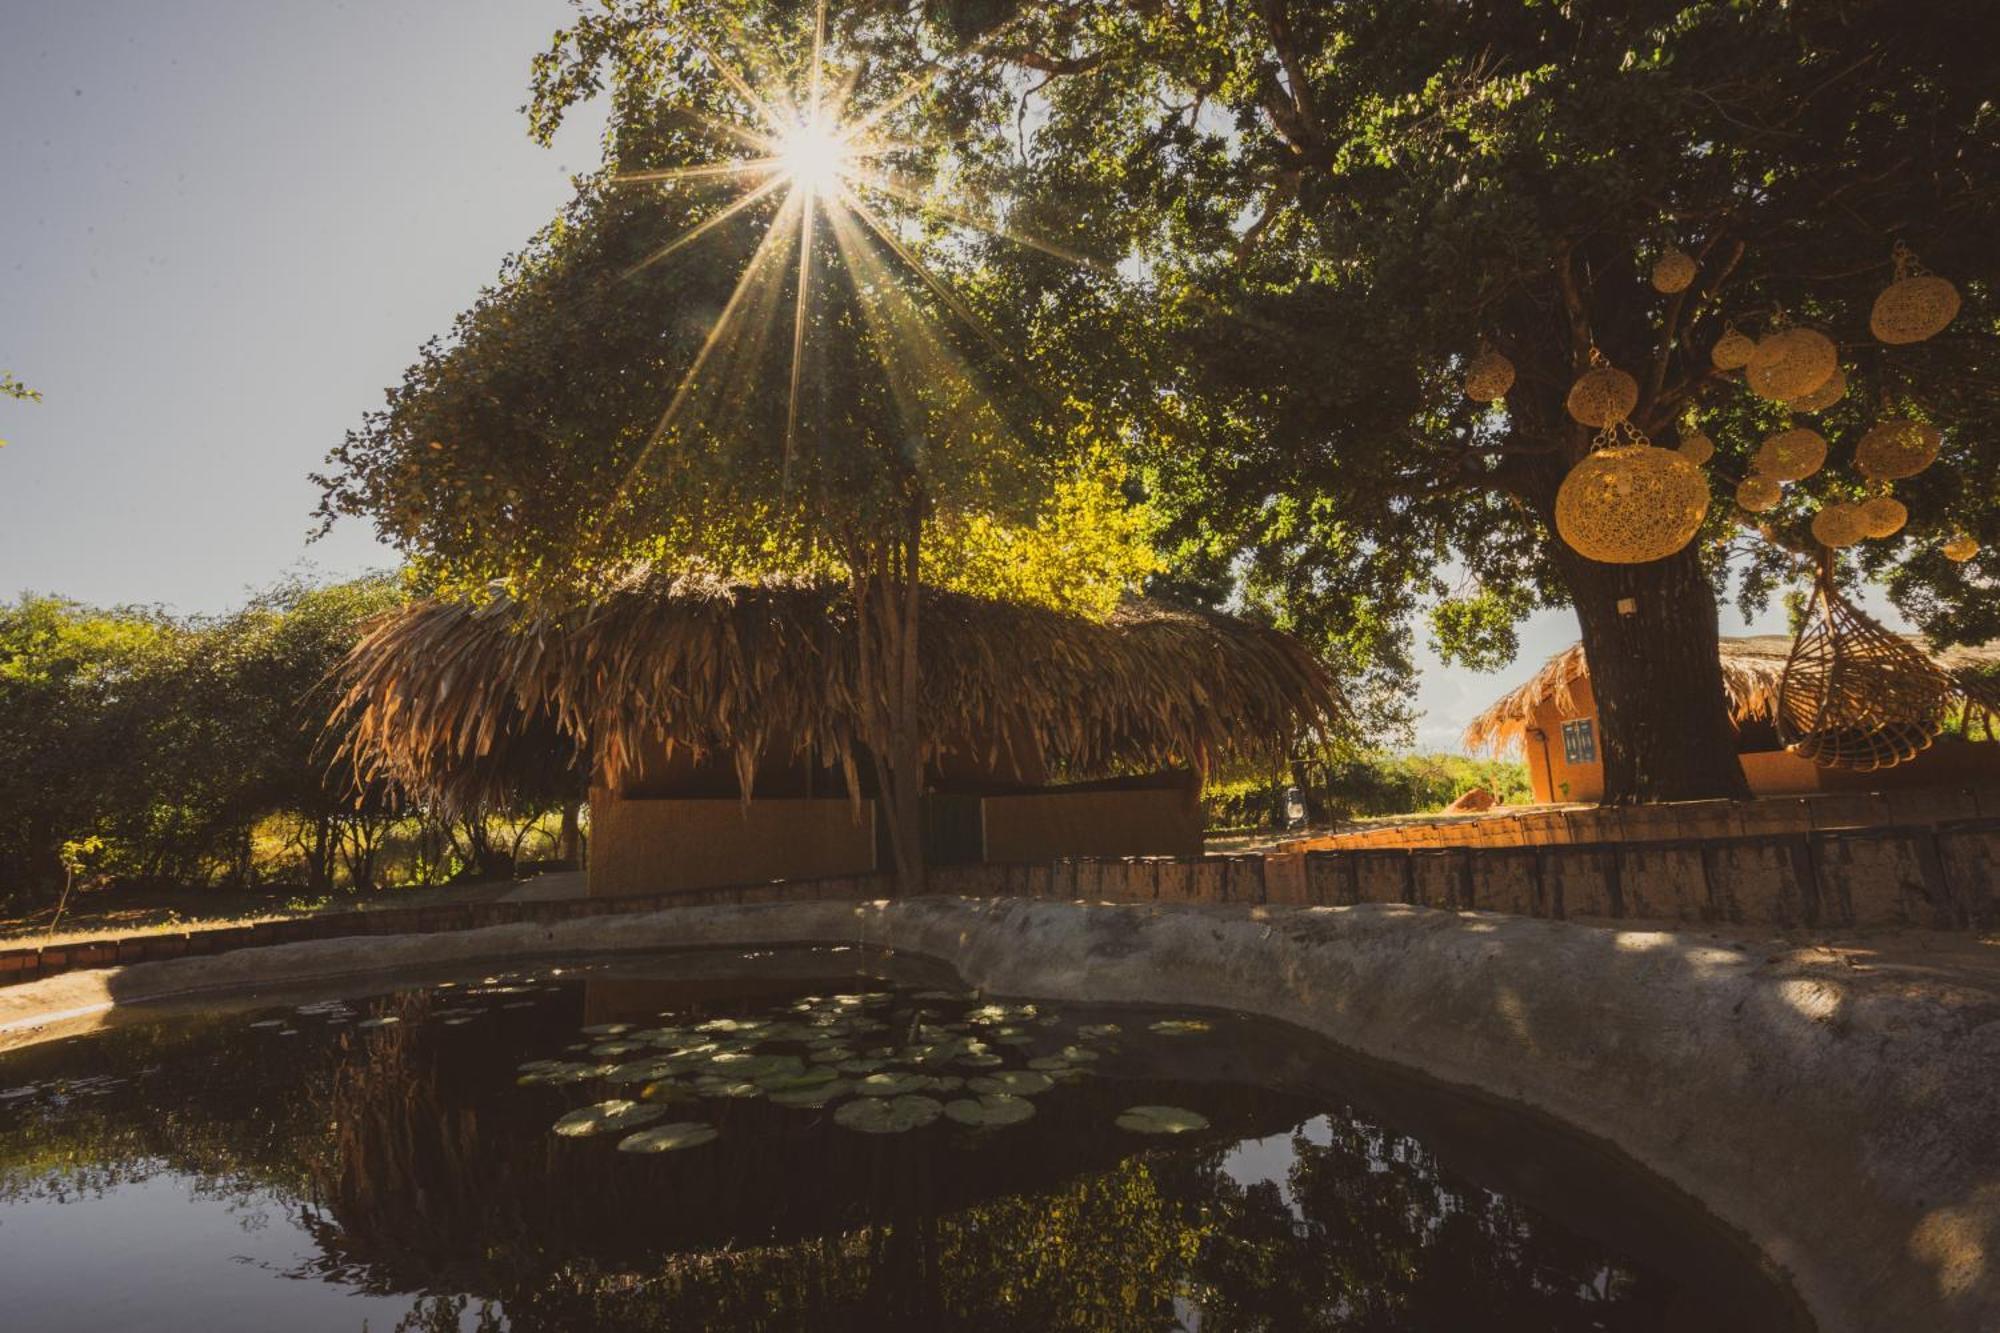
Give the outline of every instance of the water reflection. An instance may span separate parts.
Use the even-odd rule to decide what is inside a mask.
[[[575,1057],[583,1025],[780,1012],[798,994],[864,985],[893,990],[881,1020],[899,1036],[937,1019],[918,982],[892,988],[848,974],[855,960],[802,953],[757,961],[679,958],[560,976],[470,978],[359,1002],[124,1029],[0,1059],[0,1287],[38,1329],[154,1327],[164,1298],[185,1327],[569,1330],[1259,1330],[1775,1328],[1791,1311],[1724,1248],[1627,1254],[1447,1165],[1428,1147],[1328,1098],[1327,1054],[1270,1025],[1226,1020],[1195,1036],[1153,1037],[1133,1014],[1066,1006],[1023,1053],[1074,1040],[1077,1025],[1123,1023],[1089,1073],[1038,1098],[1033,1120],[989,1131],[942,1123],[904,1135],[858,1135],[821,1110],[707,1098],[686,1113],[722,1129],[715,1144],[652,1158],[616,1152],[613,1138],[559,1139],[549,1128],[562,1112],[607,1095],[600,1084],[518,1087],[521,1061]],[[1191,1107],[1212,1122],[1208,1133],[1159,1143],[1114,1128],[1120,1110],[1140,1103]]]

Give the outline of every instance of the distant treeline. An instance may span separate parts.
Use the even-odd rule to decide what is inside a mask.
[[[1239,776],[1210,783],[1205,795],[1211,829],[1267,829],[1282,819],[1285,789],[1299,787],[1313,823],[1358,817],[1439,811],[1475,787],[1490,791],[1500,804],[1521,804],[1533,799],[1526,765],[1518,761],[1479,759],[1453,754],[1395,754],[1384,751],[1333,746],[1295,762],[1288,774]]]
[[[327,677],[370,618],[394,606],[402,594],[397,580],[384,576],[325,586],[291,581],[258,596],[240,611],[217,617],[175,617],[151,608],[98,609],[54,597],[26,596],[0,607],[0,902],[46,900],[71,876],[138,885],[295,886],[319,894],[505,873],[517,858],[573,856],[578,833],[576,797],[474,819],[450,819],[409,807],[384,790],[360,790],[323,728],[335,700]]]

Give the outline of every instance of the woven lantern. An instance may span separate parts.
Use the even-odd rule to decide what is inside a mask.
[[[1856,447],[1855,469],[1870,480],[1896,480],[1911,477],[1924,470],[1937,457],[1942,441],[1941,430],[1929,424],[1906,418],[1891,418],[1878,423],[1863,435]]]
[[[1555,510],[1556,527],[1563,540],[1581,555],[1602,563],[1635,564],[1658,560],[1681,550],[1697,534],[1710,502],[1705,474],[1680,454],[1644,443],[1609,447],[1590,454],[1573,467],[1559,489]]]
[[[1464,391],[1467,397],[1477,402],[1492,402],[1504,396],[1514,383],[1516,371],[1512,362],[1502,354],[1490,348],[1483,348],[1467,365],[1464,381]]]
[[[1753,474],[1739,484],[1736,490],[1736,501],[1743,510],[1753,513],[1763,513],[1775,508],[1781,501],[1782,489],[1779,483],[1765,476]]]
[[[1820,388],[1838,368],[1837,350],[1831,340],[1815,330],[1804,328],[1788,328],[1767,335],[1757,343],[1746,366],[1746,381],[1754,393],[1769,400],[1784,402],[1807,395]]]
[[[1716,368],[1725,371],[1741,370],[1748,362],[1756,347],[1755,341],[1738,331],[1733,324],[1727,324],[1723,334],[1712,347],[1711,358]]]
[[[1704,465],[1713,457],[1716,451],[1712,439],[1702,432],[1696,430],[1681,437],[1678,444],[1678,452],[1696,466]]]
[[[1961,534],[1946,541],[1941,548],[1942,552],[1948,559],[1958,563],[1963,563],[1972,559],[1981,549],[1977,540],[1968,535]]]
[[[1907,508],[1902,502],[1889,495],[1879,495],[1866,500],[1859,506],[1864,523],[1864,537],[1878,539],[1893,536],[1905,526],[1908,518]]]
[[[1698,271],[1697,262],[1678,247],[1670,245],[1657,259],[1651,272],[1651,283],[1656,290],[1664,294],[1674,294],[1686,290],[1692,283]]]
[[[1898,241],[1893,254],[1895,279],[1877,298],[1871,311],[1870,332],[1886,344],[1903,345],[1927,340],[1946,327],[1957,314],[1961,303],[1957,289],[1947,280],[1927,272],[1904,245]]]
[[[1855,544],[1866,536],[1867,521],[1859,505],[1845,502],[1826,504],[1814,517],[1810,526],[1813,537],[1823,545],[1834,548]]]
[[[1639,392],[1637,382],[1628,373],[1606,364],[1598,364],[1574,381],[1565,403],[1571,416],[1584,425],[1601,429],[1627,418],[1637,404]],[[1601,360],[1597,353],[1593,352],[1593,360]]]
[[[1789,401],[1787,405],[1793,411],[1816,413],[1834,405],[1846,395],[1847,381],[1844,371],[1836,367],[1835,371],[1818,389]]]
[[[1773,434],[1763,442],[1753,460],[1754,470],[1776,482],[1796,482],[1811,476],[1824,464],[1828,450],[1827,441],[1819,433],[1808,428],[1795,428]]]

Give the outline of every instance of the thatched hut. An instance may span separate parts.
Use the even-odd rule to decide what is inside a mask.
[[[1822,768],[1781,748],[1774,723],[1778,691],[1793,642],[1787,635],[1724,637],[1720,644],[1720,662],[1736,732],[1738,756],[1753,794],[1771,795],[1854,788],[2000,781],[2000,743],[1949,736],[1898,768],[1860,774]],[[1593,801],[1603,796],[1604,782],[1596,703],[1580,642],[1552,656],[1535,675],[1472,720],[1463,737],[1467,749],[1522,753],[1537,801]],[[1953,677],[1970,682],[2000,675],[2000,644],[1938,649],[1913,636],[1910,641]],[[1984,737],[1983,719],[1974,717],[1963,732]]]
[[[729,583],[645,573],[587,606],[557,610],[507,600],[416,602],[376,624],[346,662],[344,705],[353,756],[363,775],[388,779],[423,799],[466,809],[499,800],[580,759],[590,772],[592,894],[635,893],[730,882],[862,872],[883,864],[871,766],[859,737],[856,631],[841,587],[823,582]],[[1042,860],[1057,856],[1192,853],[1201,847],[1200,778],[1224,759],[1283,759],[1299,734],[1337,715],[1336,689],[1314,657],[1289,636],[1230,617],[1137,602],[1103,624],[1050,610],[928,590],[920,641],[928,854],[933,863]]]

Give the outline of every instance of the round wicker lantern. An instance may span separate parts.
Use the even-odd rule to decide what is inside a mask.
[[[1901,345],[1927,340],[1946,327],[1958,313],[1962,301],[1954,285],[1944,278],[1928,273],[1900,241],[1894,251],[1895,278],[1877,298],[1871,310],[1870,330],[1882,343]]]
[[[1722,335],[1713,346],[1711,352],[1712,362],[1717,369],[1728,371],[1740,370],[1747,364],[1757,345],[1754,340],[1736,330],[1733,324],[1729,324]]]
[[[1477,402],[1492,402],[1504,396],[1514,383],[1516,371],[1512,362],[1502,354],[1490,348],[1483,348],[1467,365],[1464,381],[1464,391],[1467,397]]]
[[[1691,463],[1697,466],[1703,465],[1712,459],[1716,451],[1713,440],[1705,434],[1697,430],[1682,436],[1678,443],[1678,452]]]
[[[1836,366],[1835,372],[1818,389],[1789,401],[1787,405],[1792,411],[1809,412],[1820,412],[1840,401],[1845,395],[1848,387],[1845,372]]]
[[[1700,469],[1676,452],[1640,443],[1604,448],[1584,458],[1570,471],[1559,489],[1555,510],[1556,528],[1565,542],[1588,559],[1610,564],[1637,564],[1661,559],[1682,549],[1697,534],[1709,504],[1708,482]]]
[[[1771,435],[1762,443],[1753,460],[1754,471],[1777,482],[1796,482],[1811,476],[1824,464],[1828,451],[1827,440],[1817,432],[1808,428],[1794,428]]]
[[[1753,474],[1740,482],[1735,492],[1737,504],[1744,510],[1753,513],[1767,512],[1781,503],[1782,489],[1779,483],[1765,476]]]
[[[1958,563],[1963,563],[1970,560],[1978,553],[1980,546],[1977,540],[1968,535],[1961,534],[1946,541],[1941,548],[1942,552],[1948,559]]]
[[[1637,404],[1639,392],[1636,380],[1625,372],[1609,365],[1599,365],[1587,371],[1575,381],[1568,395],[1566,405],[1571,416],[1584,425],[1601,429],[1627,418]]]
[[[1879,539],[1893,536],[1906,525],[1908,517],[1907,507],[1893,496],[1879,495],[1862,502],[1859,507],[1864,523],[1864,536],[1871,539]]]
[[[1697,262],[1677,246],[1670,246],[1656,260],[1651,273],[1651,283],[1656,290],[1664,294],[1675,294],[1686,290],[1692,283],[1698,271]]]
[[[1746,381],[1754,393],[1769,400],[1784,402],[1807,395],[1820,388],[1838,368],[1837,350],[1831,340],[1815,330],[1804,328],[1788,328],[1768,335],[1757,343],[1746,366]]]
[[[1859,505],[1845,502],[1827,504],[1814,516],[1811,525],[1812,536],[1824,546],[1838,548],[1855,544],[1866,536],[1867,521]]]
[[[1855,467],[1863,476],[1872,480],[1897,480],[1913,476],[1924,470],[1938,455],[1942,441],[1942,433],[1936,426],[1906,418],[1892,418],[1879,422],[1863,435],[1856,447]]]

